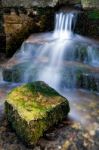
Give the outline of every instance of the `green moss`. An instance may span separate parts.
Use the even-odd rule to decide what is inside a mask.
[[[28,121],[32,120],[30,119],[35,119],[33,120],[40,118],[40,119],[44,117],[45,117],[46,113],[46,111],[48,111],[57,104],[60,104],[58,103],[62,102],[62,98],[57,96],[59,96],[59,94],[52,89],[48,87],[47,89],[47,85],[45,86],[44,87],[42,82],[41,81],[41,86],[40,87],[39,82],[36,82],[36,85],[35,83],[31,84],[30,83],[26,85],[24,85],[15,89],[8,95],[7,102],[8,102],[16,108],[17,108],[17,109],[21,116],[27,120]],[[44,96],[48,98],[49,100],[48,102],[46,98],[44,100]],[[54,97],[52,101],[51,98],[51,97]],[[57,101],[56,99],[57,97]]]
[[[98,20],[99,18],[99,10],[92,10],[88,12],[88,17],[89,19]]]
[[[69,111],[70,110],[68,101],[63,97],[57,93],[54,89],[51,88],[46,84],[44,82],[38,81],[39,82],[30,83],[23,85],[14,89],[8,94],[7,99],[5,103],[5,109],[8,121],[11,125],[14,130],[15,130],[17,134],[23,141],[29,145],[34,145],[37,141],[43,134],[48,128],[55,124],[56,124],[64,118],[66,117]]]

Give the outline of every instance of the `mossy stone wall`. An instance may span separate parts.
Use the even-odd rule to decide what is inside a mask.
[[[11,57],[21,45],[24,40],[26,39],[33,33],[48,31],[53,30],[54,18],[54,9],[50,7],[43,8],[39,7],[40,8],[36,7],[30,9],[20,8],[13,7],[13,8],[3,8],[4,14],[3,13],[4,22],[2,23],[4,27],[4,31],[6,35],[6,56]]]

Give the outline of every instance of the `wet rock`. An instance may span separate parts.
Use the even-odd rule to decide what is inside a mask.
[[[19,16],[15,14],[11,14],[9,15],[5,15],[4,18],[4,24],[6,36],[6,56],[12,56],[15,51],[20,47],[22,43],[31,33],[31,31],[32,33],[34,29],[35,31],[35,33],[38,29],[37,25],[33,22],[33,19],[27,16],[23,15],[24,16]]]
[[[6,9],[3,9],[3,13],[2,17],[3,17],[2,25],[4,28],[4,32],[6,33],[1,35],[3,36],[0,36],[2,39],[2,43],[4,43],[3,40],[4,38],[6,44],[2,44],[5,45],[5,50],[6,56],[10,57],[15,53],[17,49],[19,49],[23,41],[29,37],[31,35],[29,34],[35,33],[47,31],[51,31],[53,29],[54,19],[54,14],[55,10],[53,8],[49,7],[44,8],[40,7],[28,8],[25,9],[24,7],[23,9],[20,7],[17,7],[13,8],[8,8],[10,11],[10,13],[5,13]]]
[[[46,133],[45,136],[46,139],[52,141],[56,140],[57,136],[56,134],[52,132],[53,133]]]
[[[97,128],[95,135],[95,136],[97,139],[98,141],[99,139],[99,130]]]
[[[5,108],[8,121],[16,132],[19,137],[28,145],[34,145],[38,140],[42,135],[43,137],[44,132],[50,128],[48,127],[54,126],[52,125],[56,124],[64,118],[66,117],[69,111],[69,104],[67,100],[63,97],[59,95],[56,91],[51,88],[46,84],[43,82],[37,81],[39,82],[37,82],[26,84],[17,88],[16,88],[10,92],[5,103]]]
[[[20,146],[17,144],[11,144],[10,146],[9,144],[8,150],[21,150]]]
[[[77,87],[75,88],[79,88],[86,89],[91,91],[98,92],[99,90],[99,73],[90,71],[90,69],[88,69],[84,66],[80,67],[81,66],[76,67],[78,66],[75,66],[75,70],[73,67],[69,66],[70,67],[65,67],[67,68],[62,70],[62,75],[63,77],[61,83],[61,87],[72,88]]]
[[[61,72],[61,77],[62,75],[60,86],[62,88],[75,88],[73,87],[79,88],[86,89],[90,91],[99,92],[99,74],[97,70],[93,69],[86,65],[80,64],[72,64],[72,67],[69,63],[65,65],[64,68],[62,67],[60,72],[59,73]],[[16,82],[22,82],[26,81],[24,79],[23,73],[25,76],[26,70],[31,63],[31,61],[27,61],[27,62],[16,64],[18,65],[13,65],[13,67],[9,69],[4,69],[3,72],[3,78],[5,81]],[[39,65],[39,66],[37,69],[34,65],[29,72],[28,76],[28,80],[29,82],[37,80],[37,77],[40,71],[41,69],[42,71],[42,65]],[[46,65],[46,63],[43,63],[43,65]],[[54,68],[53,71],[55,70]]]
[[[9,69],[4,69],[3,72],[3,80],[10,82],[17,82],[15,83],[20,82],[22,82],[20,83],[24,82],[24,80],[23,75],[25,72],[26,72],[26,68],[28,68],[29,64],[30,66],[31,61],[29,61],[24,63],[20,63],[16,65],[15,65]],[[32,69],[31,67],[29,82],[31,82],[31,80],[34,81],[36,80],[36,76],[38,72],[38,70],[39,72],[41,68],[39,68],[33,67]],[[22,73],[23,71],[23,74]]]
[[[71,142],[67,140],[66,140],[64,144],[63,145],[62,150],[68,149],[71,144]]]

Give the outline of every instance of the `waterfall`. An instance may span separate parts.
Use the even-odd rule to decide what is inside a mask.
[[[51,86],[55,88],[59,87],[61,80],[61,70],[63,62],[63,57],[66,49],[68,49],[68,46],[71,45],[71,41],[70,40],[66,41],[64,40],[65,38],[68,39],[72,37],[75,24],[76,16],[75,14],[71,12],[72,13],[66,13],[60,12],[62,13],[57,13],[55,19],[55,27],[52,37],[51,35],[52,41],[50,42],[48,42],[38,47],[36,50],[40,49],[40,50],[37,57],[42,58],[48,58],[48,62],[47,65],[43,65],[37,60],[39,59],[34,60],[26,69],[24,73],[24,77],[22,77],[24,81],[22,82],[29,82],[35,80],[42,80],[46,82]],[[22,54],[25,56],[29,56],[30,59],[30,56],[28,55],[31,46],[28,46],[28,52],[24,51],[25,53]],[[33,70],[34,70],[36,69],[36,76],[34,78],[33,74]],[[26,47],[22,46],[22,49]],[[33,53],[31,52],[29,53],[31,53],[30,55]],[[39,69],[38,71],[37,69],[38,67]],[[57,40],[54,40],[55,39]]]
[[[0,82],[4,81],[3,80],[2,69],[1,67],[0,69]]]
[[[68,39],[72,38],[73,34],[73,31],[75,26],[76,20],[75,22],[76,17],[74,16],[77,16],[73,13],[66,13],[60,12],[62,13],[57,13],[55,19],[55,27],[53,35],[54,38],[58,38],[57,39],[55,42],[48,44],[47,43],[48,47],[45,52],[46,54],[50,49],[50,63],[46,66],[48,67],[43,68],[43,71],[41,71],[39,76],[39,80],[43,80],[53,87],[57,89],[60,85],[61,79],[61,70],[63,62],[63,57],[65,52],[69,45],[71,45],[71,43],[70,41],[66,41],[63,39]],[[74,79],[73,82],[75,82]],[[53,75],[54,72],[54,77]],[[74,83],[73,85],[75,85]]]
[[[99,90],[99,81],[97,73],[98,75],[99,57],[99,47],[97,44],[93,44],[92,42],[87,39],[76,34],[74,34],[74,32],[76,21],[77,13],[75,12],[60,12],[55,15],[55,24],[54,31],[50,33],[38,34],[33,35],[23,43],[21,49],[16,53],[12,59],[12,64],[16,59],[16,65],[14,65],[11,69],[10,67],[10,72],[8,69],[8,76],[6,70],[4,79],[8,78],[9,74],[11,74],[10,81],[12,77],[12,82],[23,82],[23,83],[41,80],[42,81],[44,81],[57,90],[68,88],[82,88],[91,90],[93,87],[93,90]],[[87,80],[86,82],[84,81]],[[93,85],[92,83],[93,80]]]
[[[98,50],[94,48],[96,47],[94,47],[88,46],[87,50],[88,60],[89,64],[93,65],[91,66],[97,66],[95,67],[99,66],[99,48]]]
[[[61,13],[57,13],[55,16],[55,26],[54,33],[54,37],[62,39],[68,38],[67,39],[71,37],[73,35],[73,31],[75,27],[76,22],[76,18],[77,14],[69,12],[70,13],[66,13],[62,12]]]

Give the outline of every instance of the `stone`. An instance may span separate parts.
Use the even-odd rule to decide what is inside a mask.
[[[81,0],[83,8],[85,9],[88,8],[99,8],[99,0]]]
[[[32,33],[35,33],[47,31],[51,31],[53,29],[54,19],[54,9],[50,7],[42,8],[35,7],[37,8],[32,8],[28,10],[29,9],[23,9],[24,13],[20,12],[23,10],[19,9],[17,11],[19,12],[16,12],[16,8],[15,7],[13,11],[13,9],[9,8],[11,12],[5,14],[5,10],[4,12],[2,26],[4,26],[5,36],[6,36],[5,41],[6,41],[4,45],[5,45],[6,49],[5,52],[7,57],[11,57],[16,51],[18,49],[19,49],[23,41],[29,37]]]
[[[25,73],[27,69],[29,65],[30,67],[31,61],[26,61],[28,62],[24,62],[22,63],[16,64],[9,68],[3,68],[3,80],[10,82],[16,82],[16,83],[20,82],[20,83],[24,82],[23,78],[23,74],[24,74],[25,74]],[[29,81],[30,83],[32,78],[32,81],[36,81],[37,79],[37,75],[41,69],[40,67],[36,68],[37,67],[33,67],[29,73],[30,73],[30,77]],[[12,64],[14,63],[13,61]],[[22,71],[23,73],[22,75]]]
[[[11,126],[16,132],[16,133],[20,138],[20,139],[28,145],[30,146],[34,146],[37,142],[39,138],[43,136],[44,132],[46,131],[52,126],[63,120],[67,115],[70,110],[69,105],[69,103],[67,99],[63,97],[59,94],[53,89],[43,82],[41,81],[37,81],[35,82],[26,84],[18,87],[12,90],[8,95],[6,99],[5,106],[5,110],[8,122],[9,122]]]
[[[41,7],[45,7],[49,6],[54,7],[58,4],[66,4],[70,3],[71,4],[75,4],[81,1],[82,0],[27,0],[29,1],[21,0],[23,1],[17,0],[18,1],[14,0],[3,0],[2,3],[3,6],[6,7],[16,7],[21,6],[22,7],[23,6],[27,8],[32,6],[33,8],[34,6]]]
[[[21,15],[19,16],[15,14],[9,14],[11,15],[6,14],[8,15],[4,15],[4,24],[6,36],[6,54],[8,57],[12,56],[21,45],[24,40],[33,32],[34,29],[35,33],[38,29],[38,25],[37,27],[36,23],[33,22],[33,19],[25,15],[21,16]]]

